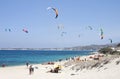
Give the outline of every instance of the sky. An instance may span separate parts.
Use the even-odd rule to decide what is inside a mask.
[[[119,43],[120,41],[120,13],[120,0],[0,0],[0,48],[60,48],[67,47],[82,46],[96,44],[100,45],[103,44],[110,44],[110,40],[108,39],[112,39],[114,44],[115,43]],[[51,9],[47,10],[48,7],[52,7],[57,9],[58,11],[58,17],[59,18],[55,19],[55,12]],[[104,37],[102,40],[100,37],[100,29],[103,29]],[[23,29],[24,29],[28,30],[28,34],[24,32]],[[63,27],[65,28],[58,29],[58,26]],[[89,27],[87,26],[92,26],[92,30],[91,31]]]

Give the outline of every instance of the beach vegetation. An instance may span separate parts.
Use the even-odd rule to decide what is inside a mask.
[[[111,47],[104,47],[106,48],[102,48],[98,51],[103,54],[106,54],[117,55],[115,54],[120,55],[120,52],[116,50],[111,49]]]
[[[119,44],[118,42],[117,47],[120,47],[120,43]]]
[[[98,51],[101,53],[106,54],[112,54],[113,52],[113,50],[109,47],[104,47],[106,48],[102,48]]]

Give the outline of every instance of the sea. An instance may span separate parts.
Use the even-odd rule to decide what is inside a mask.
[[[45,50],[0,50],[0,65],[1,67],[4,63],[6,66],[12,66],[25,65],[26,61],[27,62],[31,64],[41,64],[47,62],[53,62],[55,61],[69,59],[67,58],[78,56],[86,56],[92,54],[90,53],[94,51],[65,51],[67,50],[63,51],[59,51],[53,50],[55,51],[49,50],[51,51]]]

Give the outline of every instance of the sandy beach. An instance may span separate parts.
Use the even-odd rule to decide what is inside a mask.
[[[0,0],[0,79],[120,79],[120,0]]]
[[[92,61],[93,62],[92,60],[88,61],[79,61],[67,60],[59,62],[55,62],[55,65],[47,64],[39,64],[33,65],[34,69],[34,73],[30,75],[29,72],[29,68],[26,67],[26,65],[22,66],[5,67],[0,67],[0,79],[48,79],[46,78],[51,79],[120,79],[119,72],[120,74],[120,57],[116,56],[118,57],[111,58],[109,62],[105,63],[106,62],[100,62],[102,63],[95,65],[94,63],[94,67],[93,67],[88,64],[89,65],[87,69],[86,67],[88,66],[86,66],[81,69],[82,66],[78,65],[79,63],[83,62],[87,62],[87,63]],[[61,70],[57,73],[55,73],[47,72],[54,68],[56,64],[62,65],[61,66]],[[104,59],[103,57],[102,59]]]

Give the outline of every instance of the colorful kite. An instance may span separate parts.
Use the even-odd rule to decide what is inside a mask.
[[[5,29],[6,33],[7,31],[10,32],[11,32],[11,29]]]
[[[54,10],[55,14],[56,14],[55,18],[59,17],[58,16],[58,10],[56,8],[48,7],[47,10],[51,9]]]
[[[22,30],[26,33],[28,33],[28,30],[24,29]]]
[[[103,31],[104,30],[100,29],[101,33],[101,38],[102,40],[104,36],[103,35]]]

